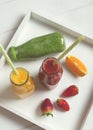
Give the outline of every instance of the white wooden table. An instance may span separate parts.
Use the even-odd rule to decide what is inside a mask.
[[[5,47],[6,47],[11,39],[17,28],[19,24],[24,16],[29,10],[33,10],[38,12],[44,15],[50,16],[56,19],[61,22],[65,25],[75,30],[92,38],[93,38],[93,0],[51,0],[9,0],[0,0],[0,44],[1,44]],[[42,130],[42,129],[27,121],[17,116],[12,113],[7,111],[2,108],[0,108],[0,129],[5,130]],[[87,119],[83,128],[83,130],[92,130],[93,128],[93,122],[92,124],[93,118],[93,107],[92,107]]]

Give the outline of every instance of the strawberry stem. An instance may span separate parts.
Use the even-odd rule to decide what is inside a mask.
[[[53,118],[53,114],[51,113],[43,113],[42,116],[46,115],[47,116],[51,115]]]
[[[51,113],[47,113],[47,116],[51,115],[53,118],[53,114]]]

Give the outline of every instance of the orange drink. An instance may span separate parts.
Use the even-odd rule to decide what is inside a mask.
[[[10,82],[11,80],[13,90],[16,94],[17,95],[21,98],[24,98],[30,95],[34,92],[35,88],[35,85],[33,77],[31,77],[29,73],[26,69],[22,68],[16,68],[18,72],[18,74],[17,74],[13,71],[11,72],[10,77]]]

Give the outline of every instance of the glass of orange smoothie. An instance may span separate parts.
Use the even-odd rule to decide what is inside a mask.
[[[12,86],[13,90],[18,97],[23,98],[24,98],[34,93],[35,87],[35,85],[33,77],[31,77],[29,72],[25,69],[21,67],[17,68],[16,68],[18,72],[18,74],[16,74],[13,70],[10,75],[10,79]]]

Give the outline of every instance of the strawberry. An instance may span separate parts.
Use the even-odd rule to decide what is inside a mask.
[[[61,98],[60,99],[56,99],[58,100],[56,101],[58,106],[63,110],[68,111],[70,110],[70,107],[67,101]]]
[[[78,87],[76,85],[72,85],[68,87],[62,94],[62,96],[67,97],[69,97],[77,95],[79,92]]]
[[[52,112],[54,108],[52,103],[51,102],[49,98],[47,98],[42,102],[41,107],[42,115],[48,115],[46,116],[51,115],[53,118],[53,116]]]

